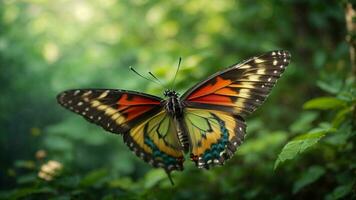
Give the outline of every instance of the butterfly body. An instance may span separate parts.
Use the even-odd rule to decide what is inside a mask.
[[[244,139],[246,129],[245,118],[263,103],[274,85],[289,63],[291,55],[286,51],[272,51],[234,65],[214,74],[191,88],[181,96],[173,90],[168,90],[164,92],[165,99],[151,95],[132,91],[109,89],[81,89],[64,91],[58,95],[57,100],[64,107],[82,116],[89,121],[98,125],[110,132],[123,135],[124,141],[137,156],[155,167],[161,167],[168,173],[174,170],[183,170],[184,154],[189,153],[192,161],[200,168],[209,168],[216,165],[221,165],[231,158],[238,147]]]
[[[185,153],[188,152],[189,148],[188,134],[185,126],[184,125],[183,119],[184,111],[184,106],[182,102],[179,97],[178,93],[172,90],[166,90],[163,95],[167,98],[163,103],[167,113],[174,121],[176,125],[176,132],[182,149]]]

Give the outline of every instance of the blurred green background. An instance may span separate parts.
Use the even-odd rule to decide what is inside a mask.
[[[136,0],[127,1],[111,0],[90,1],[78,0],[1,0],[0,5],[0,83],[1,87],[0,110],[0,199],[216,199],[355,199],[356,161],[355,96],[355,64],[350,61],[350,49],[355,48],[355,32],[346,28],[345,18],[347,1],[324,1],[320,0],[304,1],[297,0],[247,1],[196,0],[192,1]],[[127,69],[131,66],[144,73],[151,71],[159,77],[166,86],[172,82],[179,56],[184,58],[177,79],[177,90],[182,93],[195,83],[211,74],[244,59],[275,49],[284,49],[291,52],[293,60],[263,106],[247,119],[248,130],[246,139],[233,158],[225,166],[206,170],[197,169],[188,159],[185,164],[185,171],[172,173],[176,184],[173,188],[163,170],[152,168],[130,152],[119,136],[109,133],[60,107],[56,102],[55,96],[63,90],[77,88],[116,88],[134,90],[161,96],[164,89],[137,76]],[[354,20],[350,24],[355,26]]]

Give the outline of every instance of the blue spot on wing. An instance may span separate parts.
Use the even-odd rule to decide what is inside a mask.
[[[210,160],[214,159],[218,159],[221,157],[220,154],[221,152],[225,150],[228,140],[228,131],[225,126],[225,122],[221,120],[214,115],[214,116],[218,121],[220,126],[220,130],[222,134],[222,136],[217,142],[217,143],[211,145],[211,148],[205,151],[202,157],[205,162],[207,162]]]
[[[146,145],[148,145],[152,150],[152,156],[154,159],[155,160],[159,158],[161,158],[165,166],[174,165],[178,164],[178,163],[177,159],[173,157],[168,155],[161,151],[157,145],[155,145],[153,141],[146,135],[145,136],[144,141]]]

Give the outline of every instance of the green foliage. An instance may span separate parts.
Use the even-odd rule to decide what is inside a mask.
[[[349,53],[350,46],[345,40],[347,33],[345,22],[345,3],[337,2],[284,0],[280,1],[186,1],[141,0],[123,1],[108,0],[94,1],[52,1],[30,0],[25,1],[5,0],[0,2],[0,82],[2,86],[0,102],[0,199],[214,199],[355,199],[356,143],[356,84]],[[164,88],[134,75],[128,70],[128,66],[133,66],[142,73],[152,71],[168,88],[173,79],[179,57],[184,58],[176,82],[176,89],[181,93],[196,83],[213,73],[239,61],[273,49],[286,49],[292,53],[292,61],[267,100],[253,115],[247,118],[247,135],[245,141],[236,154],[225,166],[204,170],[198,170],[190,160],[186,159],[184,171],[171,173],[176,185],[172,186],[164,170],[154,169],[131,153],[118,135],[110,134],[61,108],[56,102],[55,97],[62,90],[76,88],[116,88],[140,91],[160,96]]]
[[[321,98],[316,98],[309,101],[304,104],[303,108],[306,109],[316,109],[323,110],[336,109],[341,107],[345,107],[345,102],[339,99],[332,97],[319,97]]]
[[[325,170],[323,167],[319,166],[311,166],[294,184],[293,189],[293,193],[297,193],[298,192],[303,188],[309,185],[317,180],[322,176],[325,174]]]
[[[309,148],[314,145],[322,138],[326,135],[325,134],[331,131],[330,128],[315,128],[309,132],[298,136],[286,144],[279,155],[275,163],[274,168],[277,168],[279,164],[287,160],[295,158],[298,154],[302,153]]]

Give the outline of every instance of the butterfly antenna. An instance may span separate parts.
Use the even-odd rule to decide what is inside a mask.
[[[180,66],[182,58],[180,57],[179,56],[179,60],[177,69],[173,80],[172,87],[171,88],[173,89],[175,85],[175,83],[176,77],[180,68]]]
[[[151,72],[148,72],[157,82],[161,84],[161,86],[163,86],[162,82]]]
[[[154,80],[148,78],[144,76],[139,73],[131,66],[129,67],[131,71],[132,71],[137,75],[147,80],[155,83],[159,85],[160,85],[160,82],[158,82]]]
[[[165,171],[172,185],[173,187],[174,185],[174,184],[173,180],[171,176],[171,172],[170,172],[166,170],[167,171]]]

